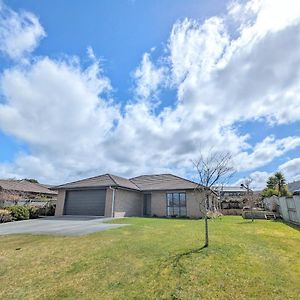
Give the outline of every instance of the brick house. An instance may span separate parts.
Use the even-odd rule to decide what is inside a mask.
[[[23,180],[7,179],[0,179],[0,207],[2,207],[14,204],[23,204],[38,200],[51,201],[49,200],[55,201],[57,197],[57,191],[51,189],[47,186],[42,184],[36,183],[31,182],[24,179]]]
[[[69,215],[93,215],[109,217],[143,216],[174,217],[187,217],[198,218],[203,215],[200,211],[199,204],[204,196],[204,192],[200,191],[197,183],[171,174],[149,175],[140,176],[129,179],[109,174],[106,174],[61,185],[55,187],[58,191],[58,198],[56,208],[56,216]]]

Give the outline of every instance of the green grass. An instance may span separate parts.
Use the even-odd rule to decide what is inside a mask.
[[[195,220],[178,220],[131,218],[113,221],[117,223],[127,223],[132,225],[112,230],[79,237],[35,236],[26,235],[0,236],[0,299],[259,299],[300,299],[300,231],[280,222],[258,220],[253,223],[244,220],[240,217],[223,217],[222,219],[210,220],[210,247],[200,250],[203,240],[203,221]]]

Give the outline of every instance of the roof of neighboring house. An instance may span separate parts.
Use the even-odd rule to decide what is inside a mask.
[[[198,187],[198,184],[189,180],[170,174],[160,174],[158,175],[144,175],[132,178],[130,180],[137,185],[140,189],[141,190],[145,191],[162,190],[177,190],[194,189]]]
[[[77,188],[98,187],[106,187],[110,186],[115,187],[121,187],[135,190],[139,190],[139,189],[134,183],[129,180],[125,178],[109,174],[103,174],[105,175],[101,175],[73,182],[68,183],[51,188],[54,189],[66,189]]]
[[[54,191],[49,189],[43,185],[37,183],[33,183],[26,180],[3,179],[0,179],[0,187],[5,190],[9,190],[23,192],[27,192],[43,194],[48,194],[55,195],[58,193]]]
[[[290,193],[291,191],[291,193],[300,191],[300,180],[296,181],[293,182],[289,183],[288,184],[288,189]]]
[[[194,189],[199,185],[196,183],[191,181],[171,174],[149,175],[144,175],[128,179],[119,176],[108,174],[98,176],[89,178],[61,185],[51,188],[54,189],[70,189],[74,188],[103,187],[118,187],[141,191],[164,190],[177,190]]]
[[[215,186],[212,188],[216,191],[231,192],[247,192],[247,190],[246,189],[241,187],[242,186]]]

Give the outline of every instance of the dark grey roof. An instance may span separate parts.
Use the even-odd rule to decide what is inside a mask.
[[[293,182],[289,183],[288,184],[288,188],[289,192],[291,192],[292,193],[300,190],[300,180],[296,181]]]
[[[161,174],[159,175],[144,175],[136,177],[130,179],[134,184],[138,186],[140,190],[146,191],[163,190],[178,190],[195,189],[198,185],[198,184],[189,180],[170,174]]]
[[[106,187],[110,186],[115,187],[119,186],[120,187],[136,190],[139,190],[137,186],[129,180],[125,178],[109,174],[106,174],[98,176],[89,178],[65,184],[54,187],[51,189],[64,189],[94,187]]]
[[[0,179],[0,186],[2,189],[16,191],[23,192],[27,192],[43,194],[48,194],[55,195],[58,193],[54,191],[49,189],[43,185],[42,184],[34,183],[30,182],[26,180],[3,179],[2,179]]]
[[[135,190],[145,191],[160,190],[177,190],[194,189],[198,186],[197,183],[191,181],[171,174],[149,175],[144,175],[128,179],[119,176],[108,174],[102,175],[77,181],[57,186],[51,189],[68,189],[77,188],[100,187],[121,187],[130,189]]]

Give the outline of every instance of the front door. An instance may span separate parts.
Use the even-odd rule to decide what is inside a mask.
[[[143,215],[146,216],[150,216],[151,214],[151,194],[144,194],[143,205]]]

